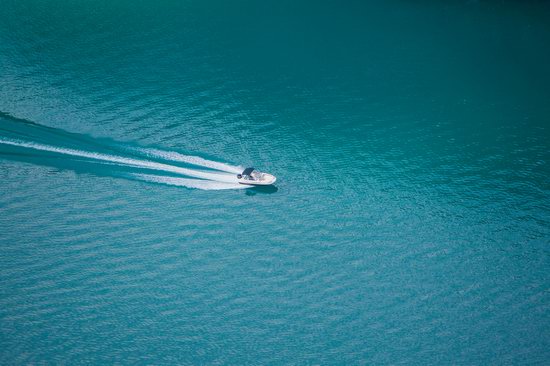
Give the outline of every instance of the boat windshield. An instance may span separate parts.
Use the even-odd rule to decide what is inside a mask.
[[[253,180],[261,180],[263,177],[263,173],[257,171],[253,171],[250,175],[250,178]]]

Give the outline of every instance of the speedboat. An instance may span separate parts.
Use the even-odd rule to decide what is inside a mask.
[[[250,167],[245,169],[244,169],[242,173],[237,175],[238,182],[241,184],[250,185],[271,185],[276,182],[276,177],[270,174],[261,172],[254,168]]]

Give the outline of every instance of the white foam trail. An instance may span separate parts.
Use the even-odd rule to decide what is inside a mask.
[[[151,169],[155,170],[180,174],[196,178],[200,178],[220,182],[239,184],[235,174],[221,173],[217,173],[187,169],[166,164],[143,160],[128,158],[112,155],[84,151],[67,148],[63,148],[35,143],[19,141],[13,141],[0,139],[0,143],[3,144],[29,148],[37,150],[53,152],[68,155],[81,157],[116,163],[131,166]]]
[[[176,152],[157,150],[159,149],[146,148],[137,148],[135,150],[146,155],[173,161],[188,163],[194,165],[210,168],[230,173],[238,174],[242,172],[244,168],[240,166],[234,166],[227,164],[208,160],[200,157],[194,156],[184,155]]]
[[[146,174],[129,174],[133,177],[145,181],[155,183],[193,188],[205,190],[214,190],[237,189],[245,189],[251,187],[237,183],[228,183],[211,181],[207,180],[193,179],[179,178],[175,177],[161,176]]]

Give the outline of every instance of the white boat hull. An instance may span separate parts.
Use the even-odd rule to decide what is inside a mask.
[[[261,186],[265,186],[274,184],[276,180],[276,177],[270,174],[265,173],[264,172],[261,180],[256,180],[246,179],[246,177],[240,178],[238,178],[238,182],[241,184],[248,185]]]

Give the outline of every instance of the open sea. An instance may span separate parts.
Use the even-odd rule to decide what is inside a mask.
[[[550,365],[550,2],[501,0],[274,1],[168,0],[0,0],[0,364],[301,365]],[[275,187],[251,188],[236,183],[236,174],[249,165],[277,176]]]

